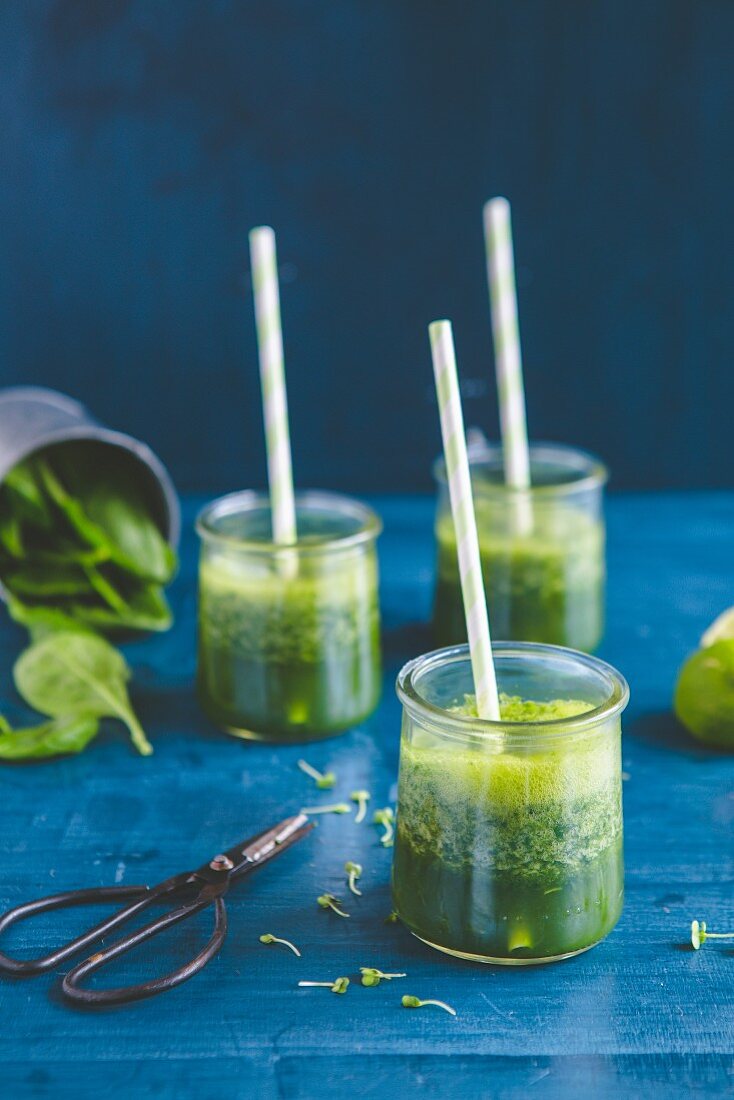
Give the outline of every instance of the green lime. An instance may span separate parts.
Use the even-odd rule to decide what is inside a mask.
[[[713,645],[692,654],[681,668],[676,687],[674,701],[675,712],[680,720],[695,737],[707,744],[734,751],[734,639],[718,641]]]

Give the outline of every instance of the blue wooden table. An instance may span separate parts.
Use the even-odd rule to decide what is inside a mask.
[[[734,758],[711,753],[688,739],[668,712],[676,670],[709,621],[733,601],[734,494],[613,497],[609,503],[609,619],[603,655],[629,677],[632,699],[625,721],[626,906],[618,929],[594,951],[553,967],[512,970],[454,962],[424,947],[399,926],[383,923],[390,909],[389,852],[380,846],[376,827],[343,817],[326,817],[310,838],[231,894],[229,938],[219,957],[190,983],[156,1000],[96,1013],[71,1010],[58,997],[58,976],[0,983],[0,1092],[9,1098],[104,1096],[310,1098],[333,1095],[387,1099],[411,1091],[434,1097],[453,1087],[468,1097],[653,1097],[730,1095],[734,1086],[734,950],[709,943],[697,954],[687,945],[690,920],[703,917],[711,928],[734,928]],[[152,882],[199,861],[319,796],[295,764],[304,749],[246,745],[219,734],[199,714],[194,696],[195,548],[191,525],[197,501],[186,501],[182,569],[173,591],[177,623],[169,635],[137,643],[128,650],[135,667],[135,700],[156,749],[150,760],[133,755],[122,729],[109,723],[98,741],[77,758],[0,770],[0,905],[86,884]],[[400,711],[391,686],[401,662],[425,648],[432,576],[431,500],[394,498],[376,501],[387,523],[381,547],[386,658],[382,707],[363,728],[306,750],[309,761],[338,772],[337,796],[365,786],[378,806],[395,801]],[[208,916],[157,941],[154,951],[121,964],[119,977],[138,981],[145,965],[163,970],[183,961],[206,934]],[[409,972],[407,981],[365,990],[355,982],[345,996],[295,988],[299,978],[327,980],[365,965]],[[352,919],[342,920],[315,904],[323,890],[346,896],[342,866],[348,858],[363,863],[363,899],[349,897]],[[5,624],[0,635],[7,713],[13,720],[23,713],[10,688],[10,667],[24,635]],[[49,924],[18,929],[7,946],[36,955],[48,942]],[[456,1020],[437,1010],[405,1011],[398,1002],[402,992],[448,1000],[458,1011]],[[257,941],[263,931],[291,938],[302,948],[303,959]],[[56,916],[56,929],[68,935],[80,926],[80,914]]]

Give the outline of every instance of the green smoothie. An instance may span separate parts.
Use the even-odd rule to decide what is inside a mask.
[[[581,510],[558,502],[534,502],[531,528],[525,534],[520,530],[516,515],[506,502],[483,498],[479,492],[475,504],[483,576],[493,634],[498,639],[536,641],[567,646],[591,653],[596,648],[603,634],[605,566],[604,547],[604,525]],[[460,585],[455,533],[451,514],[444,510],[437,520],[436,535],[438,555],[434,615],[434,628],[437,644],[448,645],[467,641]]]
[[[375,558],[349,555],[329,563],[328,569],[294,561],[298,571],[294,576],[287,560],[280,571],[269,562],[243,561],[215,555],[202,562],[200,573],[199,640],[199,694],[205,710],[217,724],[250,738],[287,741],[328,737],[363,720],[376,707],[380,688],[379,620]]]
[[[590,947],[607,935],[619,919],[623,898],[622,825],[618,737],[610,737],[609,723],[585,735],[557,739],[564,727],[548,726],[548,748],[542,748],[543,726],[529,750],[501,751],[477,740],[451,740],[417,727],[402,743],[398,802],[399,808],[393,870],[394,906],[407,927],[426,942],[449,952],[492,960],[522,963],[562,957]],[[502,720],[509,723],[556,722],[590,711],[590,705],[570,698],[539,702],[501,695]],[[452,708],[455,714],[477,715],[470,700],[466,707]]]

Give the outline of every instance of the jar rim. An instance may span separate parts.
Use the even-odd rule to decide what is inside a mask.
[[[531,486],[527,488],[518,488],[502,483],[481,483],[481,494],[507,497],[529,495],[533,498],[570,495],[593,488],[602,488],[609,481],[609,471],[605,464],[595,455],[582,449],[559,443],[539,441],[529,443],[530,464],[540,464],[544,462],[579,472],[579,476],[572,480]],[[503,460],[503,448],[501,443],[494,443],[484,439],[468,446],[470,468],[473,471],[486,464],[501,465]],[[434,479],[440,486],[447,483],[444,457],[440,454],[434,461],[432,468]]]
[[[581,665],[601,677],[607,683],[608,693],[603,703],[578,715],[558,719],[524,722],[508,722],[476,718],[448,711],[428,701],[417,689],[415,682],[420,673],[449,664],[470,661],[469,645],[465,644],[435,650],[415,658],[404,665],[396,679],[396,692],[403,706],[426,727],[446,738],[465,741],[500,739],[506,748],[525,746],[541,733],[544,747],[552,741],[566,741],[583,735],[622,711],[629,701],[629,687],[625,678],[613,666],[592,655],[568,648],[544,643],[524,642],[492,642],[494,659],[517,657],[529,659],[554,658]]]
[[[222,517],[264,509],[269,510],[271,505],[268,493],[256,490],[242,490],[223,495],[207,503],[198,513],[195,523],[196,532],[202,540],[242,551],[267,555],[296,551],[298,555],[316,555],[345,550],[376,540],[383,528],[382,520],[372,508],[358,500],[341,494],[318,490],[308,490],[295,493],[296,512],[320,511],[350,517],[359,525],[358,529],[347,534],[333,536],[314,543],[296,542],[286,545],[269,540],[248,539],[216,530],[214,522]]]

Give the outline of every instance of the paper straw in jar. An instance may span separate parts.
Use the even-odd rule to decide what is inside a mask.
[[[429,332],[440,417],[444,456],[451,508],[456,537],[460,578],[476,697],[478,717],[496,721],[500,719],[499,703],[492,651],[487,607],[484,590],[468,459],[451,323],[445,319],[429,324]]]
[[[251,230],[249,236],[264,418],[273,541],[282,544],[294,544],[297,536],[291,453],[285,380],[275,236],[272,227],[262,226]]]
[[[496,196],[484,205],[484,233],[502,439],[505,481],[512,490],[527,491],[531,486],[529,453],[513,252],[510,205],[506,198]],[[530,498],[522,493],[518,498],[517,518],[519,530],[525,534],[533,526]]]

